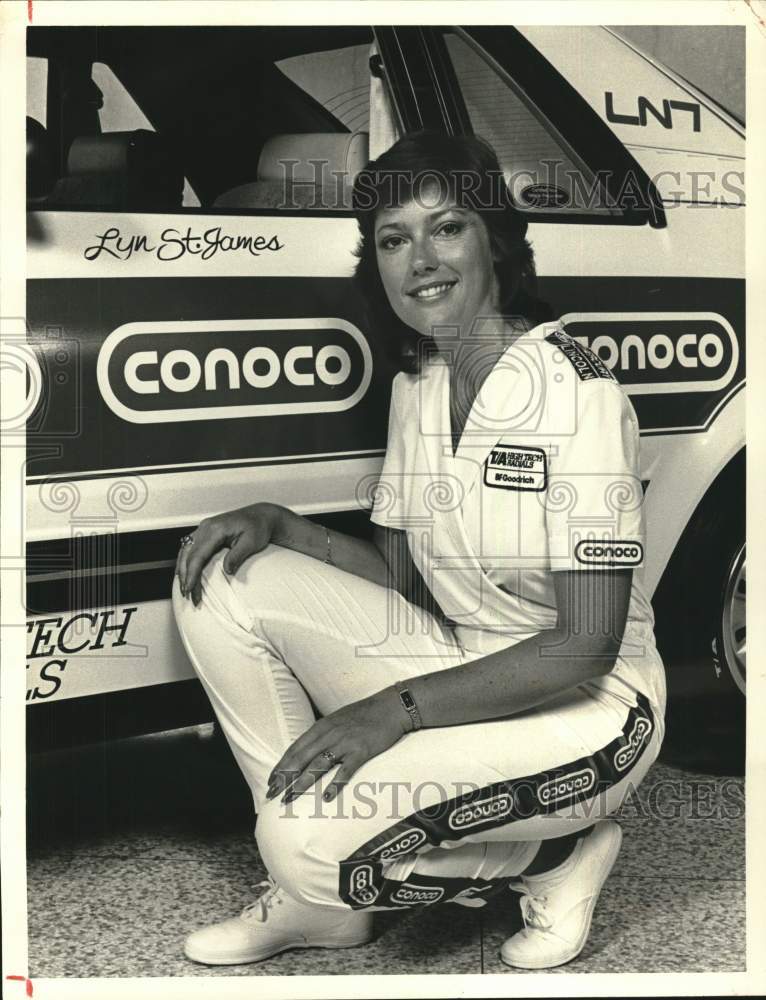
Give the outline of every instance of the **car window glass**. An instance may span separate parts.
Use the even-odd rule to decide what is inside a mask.
[[[110,68],[103,63],[95,62],[92,68],[92,79],[102,93],[103,103],[98,112],[101,133],[126,132],[140,130],[155,131],[154,127]],[[199,207],[200,202],[186,177],[184,178],[183,207]]]
[[[27,116],[33,118],[41,125],[45,127],[47,123],[46,94],[47,90],[48,60],[40,57],[27,57],[26,64],[27,108]]]
[[[62,105],[48,136],[58,173],[51,193],[33,203],[35,210],[123,212],[178,212],[188,209],[221,214],[313,210],[351,211],[351,184],[358,170],[397,139],[395,112],[383,78],[371,75],[370,60],[376,50],[373,30],[367,26],[265,27],[198,32],[193,29],[106,28],[67,37],[67,46],[40,34],[36,44],[51,48],[38,54],[57,59],[56,88],[51,99]],[[45,93],[42,59],[31,70],[30,98],[38,115]],[[92,62],[81,55],[93,51]]]
[[[513,88],[511,81],[501,76],[479,51],[463,37],[451,31],[444,31],[444,39],[462,94],[474,133],[489,142],[496,151],[515,203],[523,211],[533,213],[557,211],[569,214],[615,214],[601,203],[601,193],[594,179],[594,175],[527,99]]]
[[[280,100],[279,86],[283,87],[281,105],[285,110],[279,121],[280,132],[266,137],[246,182],[221,193],[214,202],[214,208],[236,209],[279,208],[351,210],[350,191],[354,175],[370,157],[370,131],[381,132],[381,122],[371,120],[371,108],[377,119],[386,109],[371,84],[370,57],[373,50],[372,32],[361,44],[340,46],[277,59],[273,65],[279,75],[275,82],[276,100]],[[322,121],[309,130],[299,122],[298,114]],[[304,98],[303,111],[295,93],[295,87]]]
[[[369,62],[370,46],[365,44],[297,56],[277,61],[275,65],[281,72],[315,99],[347,129],[352,132],[357,131],[369,132],[370,110],[370,79]]]

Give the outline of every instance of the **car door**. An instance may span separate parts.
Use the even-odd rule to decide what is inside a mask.
[[[386,345],[370,338],[365,308],[351,283],[358,235],[347,189],[332,172],[350,174],[396,139],[400,125],[371,27],[236,29],[141,28],[30,30],[30,112],[39,156],[51,165],[52,187],[29,193],[28,333],[41,377],[27,427],[28,703],[32,708],[150,687],[146,701],[156,701],[158,686],[193,676],[172,622],[169,596],[179,536],[207,515],[266,499],[357,531],[361,504],[356,484],[373,479],[385,448],[391,374]]]

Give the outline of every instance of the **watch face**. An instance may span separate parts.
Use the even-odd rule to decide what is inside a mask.
[[[400,691],[400,695],[402,702],[407,709],[411,709],[415,707],[414,701],[411,695],[408,690]]]

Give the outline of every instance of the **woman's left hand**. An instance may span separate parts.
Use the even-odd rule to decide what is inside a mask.
[[[331,801],[359,767],[397,742],[410,728],[409,719],[394,688],[387,688],[367,698],[350,704],[320,719],[290,746],[270,774],[267,798],[272,799],[281,792],[285,792],[282,801],[289,802],[307,790],[324,774],[337,766],[337,773],[324,792],[323,799]]]

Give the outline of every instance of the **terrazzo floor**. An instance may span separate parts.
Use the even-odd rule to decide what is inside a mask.
[[[208,727],[30,757],[28,779],[28,924],[30,977],[250,976],[269,975],[465,973],[514,974],[497,957],[501,942],[521,925],[516,896],[509,891],[479,910],[447,905],[416,912],[376,914],[374,941],[364,947],[340,952],[317,950],[292,951],[256,965],[212,969],[186,961],[180,947],[188,930],[235,913],[252,898],[251,888],[265,875],[252,836],[253,822],[248,792],[226,746]],[[561,972],[733,972],[745,969],[745,855],[743,779],[702,774],[660,761],[620,814],[625,835],[623,850],[601,896],[586,950]]]

